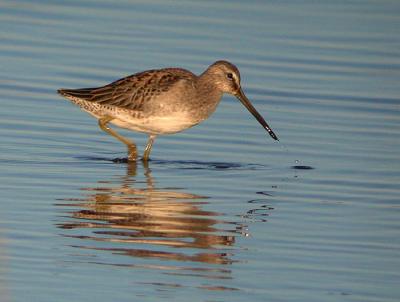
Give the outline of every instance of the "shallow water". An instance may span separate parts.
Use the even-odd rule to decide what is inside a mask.
[[[0,287],[1,301],[380,301],[397,301],[400,297],[400,219],[400,133],[400,2],[385,1],[298,1],[260,2],[120,1],[116,4],[103,1],[1,1],[0,6],[0,149],[0,203]],[[170,66],[180,66],[199,73],[217,59],[228,59],[239,67],[245,92],[279,137],[279,142],[273,141],[235,98],[226,95],[216,113],[206,122],[183,133],[157,138],[149,165],[125,163],[125,147],[99,130],[95,120],[56,94],[55,89],[100,86],[126,75],[147,69]],[[143,150],[146,140],[144,135],[120,130]]]

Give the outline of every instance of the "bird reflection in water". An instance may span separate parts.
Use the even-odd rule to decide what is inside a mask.
[[[73,208],[73,211],[67,213],[74,219],[58,224],[59,228],[71,230],[63,234],[63,236],[83,239],[85,243],[74,247],[85,249],[107,251],[117,254],[150,259],[184,261],[188,263],[198,262],[210,264],[230,264],[234,261],[231,258],[236,235],[244,232],[246,227],[243,223],[222,221],[220,217],[224,214],[202,209],[207,203],[207,197],[182,192],[177,189],[165,188],[156,188],[149,168],[145,165],[144,169],[145,181],[139,182],[136,174],[137,164],[133,162],[128,164],[127,175],[115,180],[99,182],[100,186],[91,188],[83,188],[88,194],[82,199],[64,199],[58,205]],[[146,264],[146,267],[161,269],[189,270],[198,272],[201,268],[197,266],[193,268],[164,265],[160,265],[158,260],[157,265]],[[225,269],[218,269],[214,268],[204,269],[225,273],[230,271]],[[129,265],[124,263],[99,263],[111,265]],[[181,274],[178,272],[168,272],[172,274]],[[138,266],[137,263],[129,266]],[[103,246],[98,243],[103,242]]]

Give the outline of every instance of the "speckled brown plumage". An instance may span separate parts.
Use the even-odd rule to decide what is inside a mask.
[[[193,81],[195,76],[191,73],[185,70],[176,68],[166,68],[166,69],[146,71],[131,75],[113,82],[104,86],[96,88],[64,89],[58,90],[61,94],[67,97],[69,96],[104,105],[110,105],[131,110],[138,111],[142,110],[145,103],[167,91],[177,82],[181,80]]]
[[[107,126],[108,122],[131,130],[147,133],[151,136],[145,152],[144,160],[148,159],[152,143],[156,135],[175,133],[191,127],[208,118],[215,110],[223,94],[228,93],[235,95],[255,117],[273,138],[277,140],[276,136],[261,116],[251,104],[242,91],[240,84],[240,73],[236,66],[226,61],[217,61],[206,69],[199,77],[187,70],[179,68],[167,68],[140,72],[115,81],[107,85],[95,88],[67,89],[60,89],[58,92],[98,119],[101,128],[126,144],[131,151],[133,143],[119,135]]]

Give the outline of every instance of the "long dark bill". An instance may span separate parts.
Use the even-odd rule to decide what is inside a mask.
[[[241,88],[240,88],[236,95],[236,96],[241,102],[257,120],[269,134],[274,140],[279,140],[278,138],[272,130],[264,119],[258,112],[251,103],[245,95]]]

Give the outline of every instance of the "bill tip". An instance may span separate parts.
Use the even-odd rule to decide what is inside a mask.
[[[276,135],[270,128],[266,128],[267,131],[271,137],[275,140],[279,141],[278,137]]]

